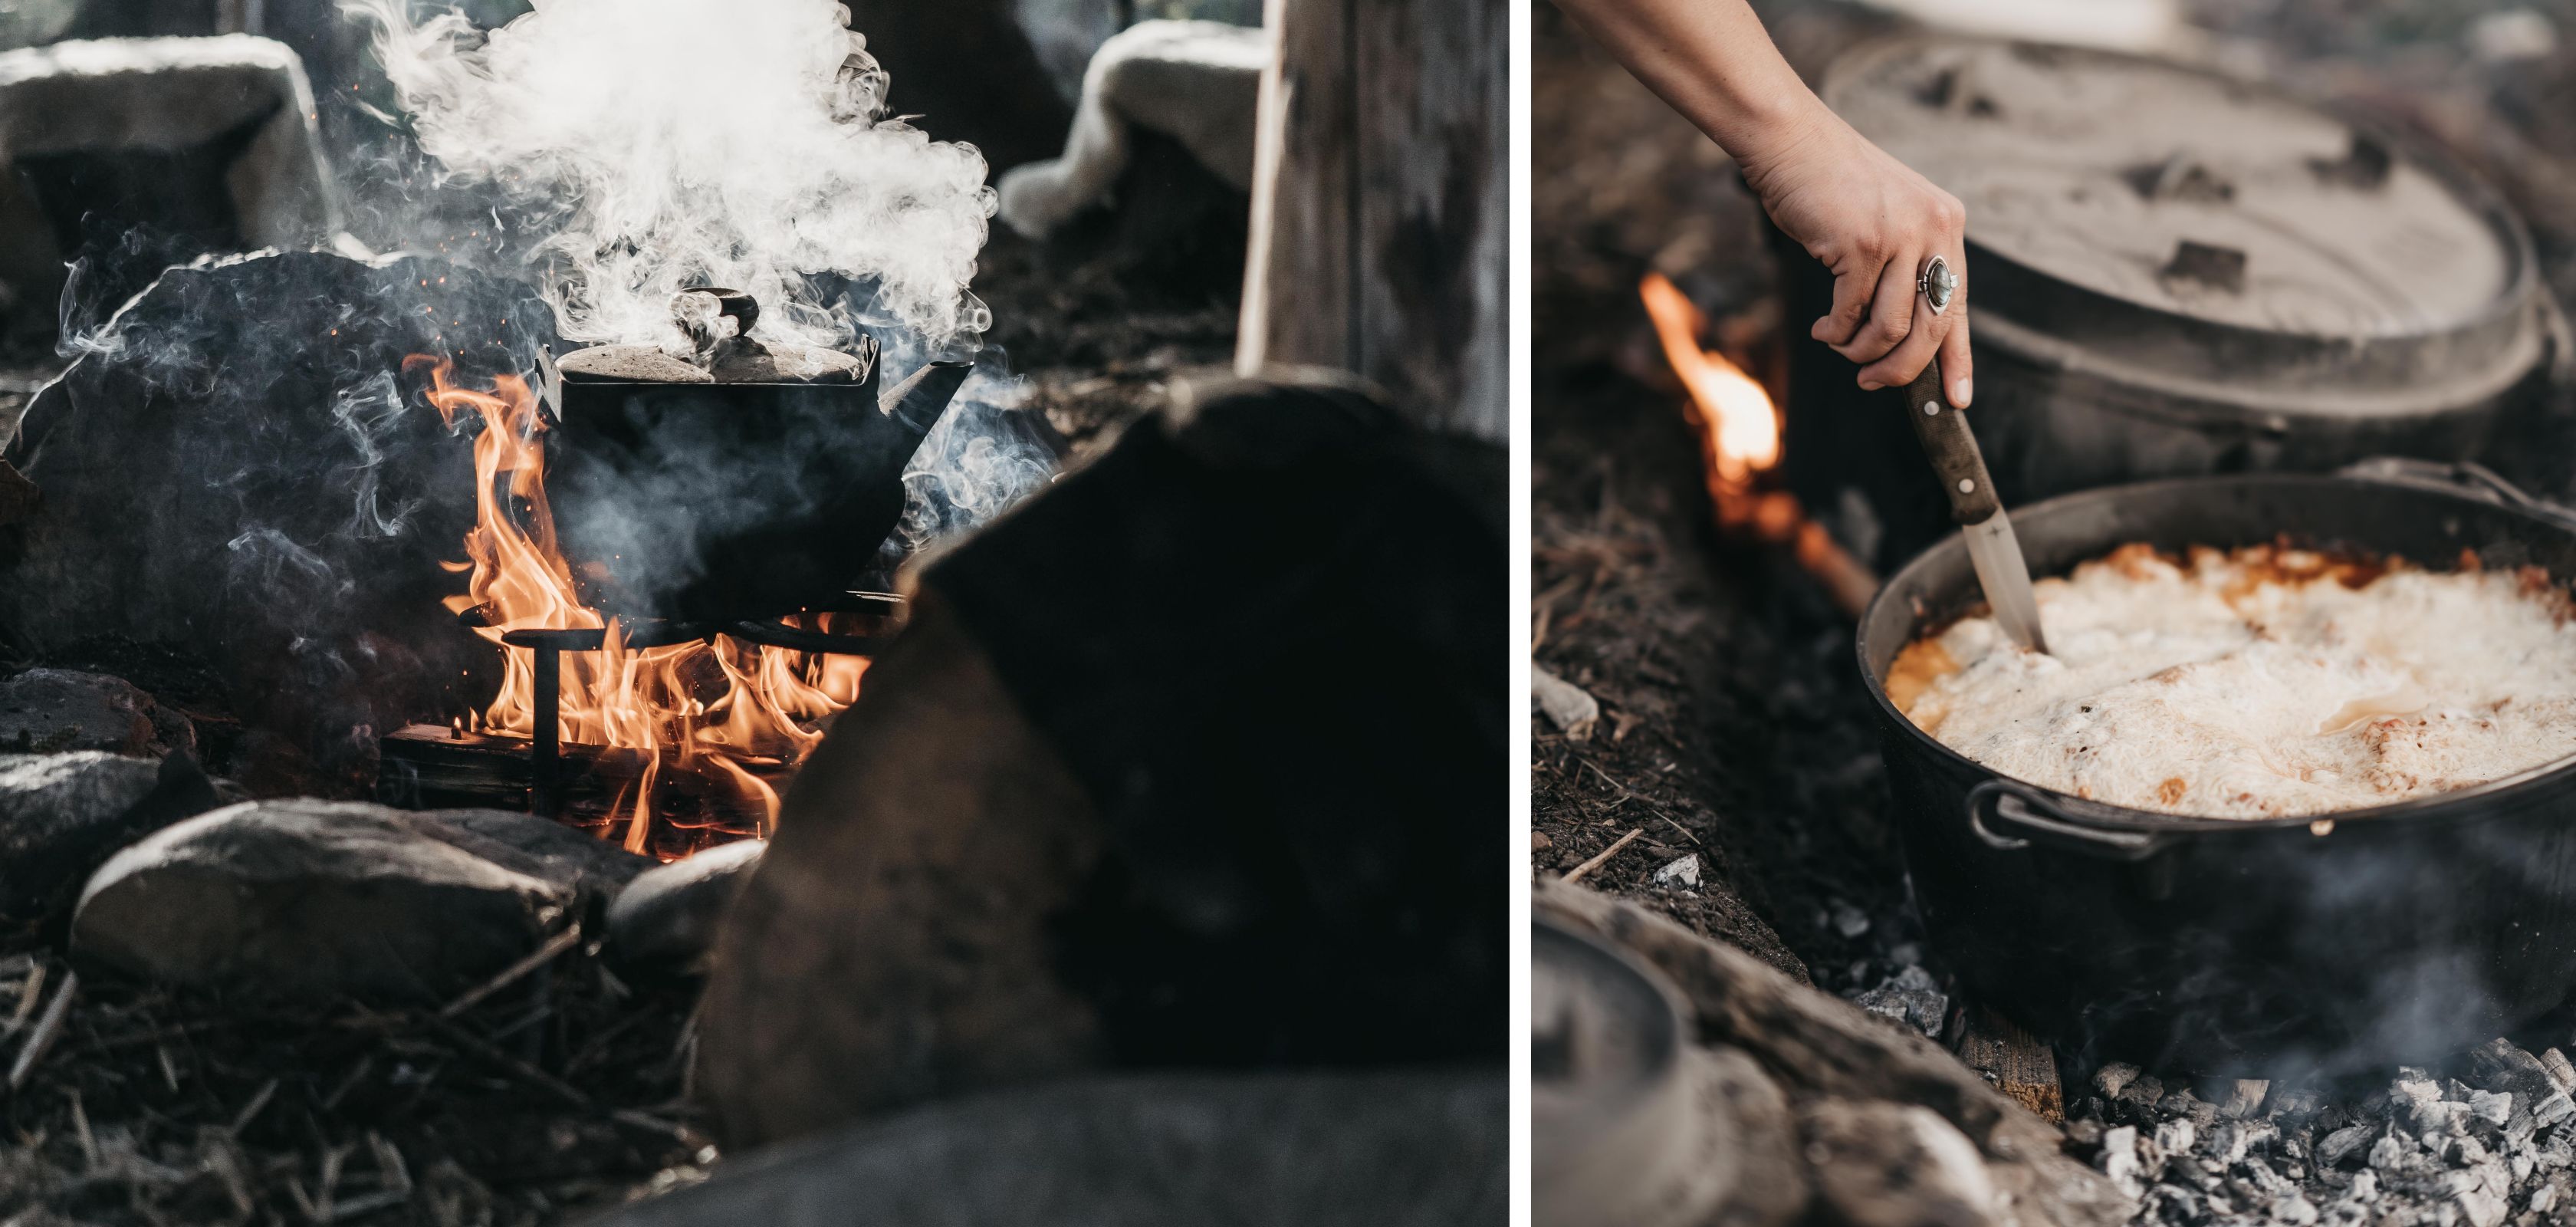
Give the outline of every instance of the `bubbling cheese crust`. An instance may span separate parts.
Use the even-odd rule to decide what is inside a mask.
[[[2568,596],[2536,568],[2488,572],[2469,554],[2454,573],[2270,547],[2194,551],[2182,560],[2134,544],[2035,586],[2050,656],[2020,650],[1989,617],[1969,617],[1906,647],[1889,673],[1887,694],[1917,726],[1973,761],[2009,777],[2101,802],[2175,814],[2230,818],[2306,816],[2381,805],[2499,779],[2576,754],[2576,632]]]

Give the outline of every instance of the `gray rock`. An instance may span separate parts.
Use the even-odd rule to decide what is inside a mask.
[[[158,189],[173,194],[202,191],[229,206],[232,233],[207,237],[226,250],[313,246],[328,240],[341,224],[341,208],[313,121],[314,100],[297,55],[281,42],[237,34],[221,37],[122,38],[64,42],[0,53],[0,129],[11,159],[211,148],[247,135],[230,160],[205,167],[206,183],[165,182]],[[0,273],[18,306],[9,325],[16,331],[48,330],[65,281],[63,264],[80,250],[84,235],[13,224],[20,231],[0,256]],[[0,203],[11,216],[44,218],[27,190],[40,182],[23,167],[0,188]]]
[[[504,867],[573,890],[588,903],[604,904],[658,864],[653,858],[627,851],[623,846],[559,823],[514,811],[468,809],[418,812],[411,816],[422,833]]]
[[[42,668],[29,670],[0,683],[0,750],[33,753],[92,751],[158,757],[176,750],[194,752],[197,745],[193,726],[183,714],[160,705],[153,697],[122,679],[108,675]]]
[[[1505,1221],[1509,1199],[1509,1107],[1505,1080],[1494,1076],[1413,1074],[1096,1078],[953,1101],[729,1158],[708,1181],[622,1207],[593,1222],[595,1227],[852,1227],[866,1223],[922,1227],[1064,1227],[1075,1224],[1223,1223],[1251,1227],[1428,1227]]]
[[[416,813],[360,803],[291,800],[244,803],[217,810],[164,829],[112,857],[90,879],[73,918],[72,952],[77,957],[166,982],[231,984],[274,993],[438,1000],[479,982],[539,945],[580,907],[594,880],[578,855],[529,853],[493,831],[515,824],[554,825],[530,816],[472,812]],[[542,847],[551,838],[531,831],[515,833]]]
[[[27,920],[49,915],[70,904],[91,872],[121,847],[158,829],[218,806],[215,790],[188,754],[176,752],[160,762],[94,751],[58,755],[0,756],[0,918]]]
[[[609,905],[604,955],[624,969],[654,972],[695,972],[703,970],[703,962],[724,911],[765,850],[765,842],[744,839],[647,871],[633,880]]]

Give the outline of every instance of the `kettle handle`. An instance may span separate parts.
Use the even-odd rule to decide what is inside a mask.
[[[682,294],[708,294],[717,299],[720,314],[734,318],[737,323],[736,337],[747,337],[760,315],[760,309],[755,299],[748,293],[735,289],[707,286],[689,286],[680,290]]]

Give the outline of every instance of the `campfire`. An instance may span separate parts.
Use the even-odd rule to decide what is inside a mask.
[[[504,654],[502,681],[492,703],[451,725],[450,741],[536,740],[545,701],[552,699],[560,738],[586,752],[591,771],[620,778],[589,824],[614,827],[628,850],[674,856],[722,839],[769,832],[779,809],[778,781],[821,737],[823,723],[854,700],[868,661],[862,656],[792,651],[720,635],[677,643],[641,643],[635,627],[582,602],[558,538],[545,484],[545,414],[527,379],[502,375],[488,391],[459,386],[451,363],[425,354],[407,361],[405,369],[428,374],[430,401],[452,428],[472,416],[483,425],[474,443],[477,522],[465,542],[468,560],[452,566],[469,577],[467,590],[446,604]],[[511,641],[513,632],[597,631],[600,647],[541,670],[541,648]],[[811,629],[825,632],[846,615],[816,614]]]
[[[1652,271],[1642,279],[1638,291],[1672,371],[1688,393],[1682,410],[1698,436],[1706,484],[1719,531],[1730,538],[1786,549],[1845,614],[1856,617],[1878,587],[1878,579],[1807,515],[1795,495],[1774,487],[1773,478],[1783,458],[1783,420],[1771,394],[1741,367],[1720,352],[1702,348],[1699,339],[1709,328],[1704,314],[1671,280]]]

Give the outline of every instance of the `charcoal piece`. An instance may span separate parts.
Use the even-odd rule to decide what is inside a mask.
[[[2487,1090],[2511,1093],[2526,1104],[2535,1102],[2562,1088],[2552,1076],[2544,1061],[2506,1039],[2499,1037],[2473,1049],[2468,1054],[2471,1082]]]
[[[1950,1003],[1929,973],[1920,967],[1908,967],[1877,987],[1862,993],[1853,999],[1857,1006],[1908,1027],[1932,1039],[1940,1038]]]
[[[2102,1066],[2095,1072],[2092,1084],[2103,1098],[2117,1098],[2133,1082],[2139,1078],[2142,1072],[2137,1066],[2121,1062],[2111,1062]]]
[[[2355,1124],[2333,1132],[2318,1143],[2316,1153],[2319,1163],[2330,1167],[2341,1166],[2347,1158],[2361,1155],[2372,1140],[2375,1131],[2373,1127],[2363,1124]]]
[[[194,752],[197,744],[192,723],[182,713],[162,706],[151,696],[118,677],[40,667],[0,682],[0,751],[48,754],[74,750],[157,757],[176,751]]]
[[[2562,1050],[2552,1047],[2540,1054],[2539,1059],[2549,1075],[2556,1090],[2566,1092],[2576,1092],[2576,1063],[2572,1063]]]
[[[441,602],[463,583],[439,564],[458,558],[475,515],[471,420],[451,430],[402,372],[408,354],[448,354],[469,387],[513,371],[551,334],[551,312],[526,288],[423,256],[368,262],[313,251],[224,260],[164,273],[13,423],[0,416],[6,459],[44,491],[35,513],[0,530],[0,630],[35,658],[102,636],[191,659],[230,687],[221,699],[249,730],[276,734],[318,765],[316,785],[357,794],[372,777],[375,733],[449,715],[488,698],[500,662],[495,648],[460,627]]]
[[[643,873],[619,893],[608,909],[605,955],[622,970],[646,974],[693,973],[703,971],[703,961],[723,913],[767,846],[759,840],[740,840]]]
[[[2177,1088],[2168,1092],[2157,1105],[2158,1112],[2168,1118],[2177,1117],[2189,1119],[2195,1127],[2205,1131],[2214,1125],[2218,1116],[2217,1106],[2201,1099],[2188,1088]]]
[[[0,756],[0,919],[31,920],[55,914],[73,901],[87,876],[119,848],[162,827],[217,807],[215,790],[189,755],[175,752],[159,762],[93,751],[56,755]]]
[[[599,1227],[832,1227],[865,1222],[930,1227],[1037,1227],[1041,1224],[1197,1223],[1271,1227],[1419,1227],[1504,1221],[1509,1205],[1508,1102],[1501,1075],[1430,1074],[1306,1075],[1086,1079],[944,1103],[771,1148],[730,1155],[710,1180],[623,1207],[595,1221]]]
[[[579,868],[521,854],[510,867],[467,850],[471,833],[441,816],[356,803],[291,800],[236,804],[166,828],[115,855],[90,878],[72,922],[74,957],[166,983],[231,985],[259,992],[299,996],[341,995],[434,1003],[471,986],[532,951],[571,918],[582,897]],[[526,824],[545,821],[525,815],[500,815]]]

